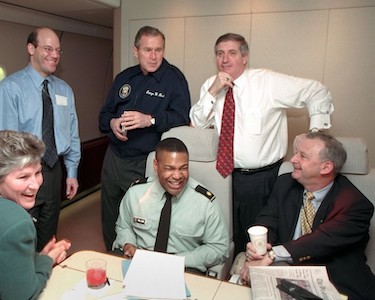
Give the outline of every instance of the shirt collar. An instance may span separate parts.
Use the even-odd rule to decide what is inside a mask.
[[[245,69],[243,73],[235,80],[234,80],[233,84],[234,82],[234,89],[235,91],[236,87],[240,90],[241,90],[246,86],[247,80],[247,76],[245,75],[248,71],[248,69]]]
[[[315,199],[311,201],[315,201],[319,206],[323,200],[333,185],[334,182],[332,180],[332,182],[328,184],[328,185],[321,189],[317,191],[312,192],[314,195]]]
[[[33,83],[36,87],[41,87],[45,79],[46,79],[50,82],[48,83],[52,83],[51,76],[44,77],[31,66],[30,62],[26,68],[26,71]]]
[[[162,62],[158,70],[154,71],[156,72],[149,73],[146,75],[144,76],[151,76],[155,78],[158,82],[160,82],[169,64],[166,60],[166,59],[163,58]],[[134,73],[131,77],[138,76],[136,75],[142,74],[143,76],[143,72],[140,66],[141,65],[137,65],[136,71]]]
[[[164,195],[166,191],[161,185],[159,181],[157,176],[151,176],[153,177],[153,181],[155,185],[155,189],[154,190],[158,201],[163,201],[165,197],[164,196]],[[172,199],[176,199],[179,200],[184,193],[186,189],[190,182],[190,178],[189,178],[186,184],[179,194],[178,193],[175,197],[173,194]]]

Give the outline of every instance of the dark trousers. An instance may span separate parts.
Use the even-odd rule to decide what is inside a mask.
[[[255,223],[256,216],[267,202],[276,180],[281,161],[272,167],[272,168],[255,172],[243,173],[235,170],[232,174],[233,184],[233,238],[235,245],[235,255],[246,250],[246,245],[249,241],[249,237],[247,231],[248,228]]]
[[[146,159],[140,160],[127,160],[117,157],[108,146],[104,159],[101,175],[101,195],[102,217],[102,226],[103,234],[106,250],[110,251],[113,243],[116,237],[115,228],[115,224],[117,220],[119,212],[119,206],[122,199],[132,182],[139,178],[143,178],[145,173]]]
[[[37,251],[40,252],[51,238],[56,235],[60,210],[62,193],[62,168],[60,160],[58,160],[54,167],[51,168],[44,163],[42,163],[43,184],[41,186],[37,194],[35,206],[29,210],[30,214],[37,220],[36,224],[37,234]]]

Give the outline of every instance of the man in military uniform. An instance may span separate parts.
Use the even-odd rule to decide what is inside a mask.
[[[163,140],[157,145],[154,166],[157,177],[152,177],[136,181],[128,190],[121,202],[119,212],[119,217],[116,224],[116,239],[113,245],[113,249],[120,249],[126,257],[132,257],[137,248],[142,249],[155,250],[161,212],[168,198],[167,194],[171,195],[171,209],[169,233],[165,252],[185,257],[185,265],[188,271],[195,271],[204,272],[210,267],[222,263],[228,255],[229,242],[228,231],[221,209],[213,194],[189,176],[189,155],[185,144],[177,138],[168,138]]]

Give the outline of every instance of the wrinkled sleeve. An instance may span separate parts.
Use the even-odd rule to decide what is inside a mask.
[[[176,74],[172,83],[174,87],[172,95],[167,109],[163,111],[161,110],[155,113],[156,124],[155,125],[156,129],[159,133],[163,133],[173,127],[181,126],[189,124],[189,110],[191,105],[190,94],[187,81],[183,74],[179,70],[174,70]]]
[[[206,221],[202,244],[193,250],[180,253],[177,254],[185,257],[185,266],[198,269],[204,272],[209,268],[223,262],[229,256],[229,236],[224,217],[220,207],[218,201],[213,201],[207,206],[206,215]]]
[[[208,128],[214,126],[214,107],[216,102],[216,98],[211,95],[208,91],[212,80],[208,79],[202,86],[200,90],[200,98],[197,103],[192,106],[189,113],[190,117],[191,123],[194,127],[201,128]]]
[[[129,190],[128,191],[123,198],[120,204],[119,211],[119,215],[116,224],[116,238],[113,244],[112,249],[123,249],[123,246],[127,243],[133,244],[138,247],[137,242],[136,234],[132,228],[132,223],[131,225],[132,217]]]
[[[331,127],[331,121],[330,116],[334,111],[332,96],[327,86],[318,81],[314,80],[295,77],[279,73],[271,72],[268,75],[269,77],[267,90],[270,91],[272,101],[277,107],[286,108],[298,108],[307,107],[310,118],[310,130],[314,128],[321,129],[327,129]]]
[[[3,235],[0,241],[1,253],[0,296],[1,300],[14,299],[36,299],[43,289],[51,273],[53,264],[53,260],[46,255],[40,255],[35,252],[35,230],[32,223],[24,220],[15,224]]]
[[[78,119],[75,106],[75,100],[73,92],[69,87],[70,93],[69,91],[70,99],[70,106],[69,111],[71,123],[70,126],[70,147],[68,151],[64,156],[64,162],[66,169],[68,178],[77,178],[78,174],[78,168],[81,156],[81,145],[79,135]]]

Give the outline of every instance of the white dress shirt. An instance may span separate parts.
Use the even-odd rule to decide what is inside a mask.
[[[310,128],[326,129],[331,127],[330,116],[334,110],[331,94],[327,87],[315,80],[305,79],[294,77],[264,69],[247,69],[241,76],[234,81],[235,119],[234,148],[234,168],[259,168],[276,162],[286,155],[288,143],[286,108],[307,108],[310,116]],[[226,90],[222,90],[215,98],[208,91],[215,79],[216,75],[206,80],[201,89],[199,101],[190,109],[190,118],[193,126],[203,128],[215,127],[220,134],[222,115]]]

